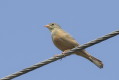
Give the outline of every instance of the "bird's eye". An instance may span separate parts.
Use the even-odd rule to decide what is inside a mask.
[[[53,26],[54,26],[54,24],[50,24]]]

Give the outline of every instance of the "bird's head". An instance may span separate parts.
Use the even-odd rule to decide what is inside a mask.
[[[61,29],[61,28],[58,24],[54,23],[50,23],[47,25],[44,26],[46,27],[51,31],[55,29]]]

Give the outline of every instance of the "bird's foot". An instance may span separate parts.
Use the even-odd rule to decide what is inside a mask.
[[[56,54],[55,53],[54,57],[58,57],[60,55]]]
[[[56,54],[54,56],[55,58],[59,56],[60,55]],[[62,59],[63,58],[59,59],[62,60]]]
[[[71,50],[69,49],[66,50],[61,53],[65,56],[67,51]]]

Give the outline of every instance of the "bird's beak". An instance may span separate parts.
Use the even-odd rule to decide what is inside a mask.
[[[51,26],[47,25],[43,26],[46,27],[47,27],[47,28]]]

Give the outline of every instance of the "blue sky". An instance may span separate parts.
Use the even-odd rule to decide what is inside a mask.
[[[0,64],[1,62],[0,71],[0,78],[1,78],[13,73],[30,66],[34,64],[47,59],[57,54],[61,53],[61,51],[56,48],[53,44],[52,42],[50,33],[48,29],[44,27],[43,26],[49,23],[54,22],[55,22],[62,26],[63,29],[68,32],[81,44],[83,44],[90,41],[102,36],[115,30],[119,30],[119,1],[117,0],[61,0],[26,0],[0,0],[0,56]],[[28,73],[21,76],[13,79],[14,80],[36,80],[40,79],[45,80],[81,80],[119,80],[119,61],[119,49],[118,51],[119,45],[119,36],[117,36],[98,44],[86,49],[90,54],[98,58],[103,61],[104,65],[104,69],[99,69],[93,64],[87,60],[79,56],[73,55],[57,61],[40,68]]]

